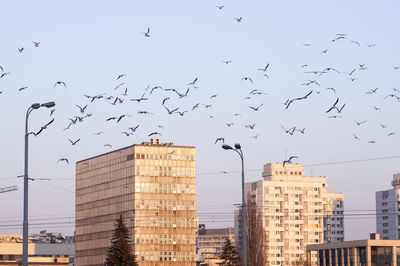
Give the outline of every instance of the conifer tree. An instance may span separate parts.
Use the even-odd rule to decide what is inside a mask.
[[[232,243],[228,238],[227,240],[222,253],[220,257],[220,259],[223,259],[224,261],[222,264],[222,265],[233,266],[237,265],[238,257],[236,249]]]
[[[106,266],[138,266],[136,260],[136,256],[132,252],[130,245],[129,236],[129,231],[125,224],[121,214],[120,217],[116,220],[114,233],[111,242],[111,247],[109,248],[105,263],[103,264]]]

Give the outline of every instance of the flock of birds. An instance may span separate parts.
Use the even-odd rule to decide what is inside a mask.
[[[215,118],[211,111],[219,94],[210,94],[207,102],[193,102],[189,109],[178,105],[177,101],[183,99],[191,97],[192,93],[200,87],[200,77],[187,81],[184,88],[171,88],[159,85],[152,86],[148,85],[142,92],[138,93],[141,97],[132,97],[125,81],[127,75],[122,73],[115,76],[115,85],[109,94],[105,92],[94,95],[81,95],[87,101],[83,104],[74,104],[75,113],[64,121],[65,125],[62,131],[67,131],[95,115],[89,112],[93,104],[103,101],[115,106],[126,104],[130,102],[138,107],[144,102],[151,102],[154,106],[159,105],[165,114],[170,116],[183,117],[199,110],[205,111],[210,119]],[[306,101],[310,98],[321,93],[323,89],[319,78],[332,73],[345,76],[351,82],[355,82],[358,78],[356,73],[369,70],[367,64],[359,64],[348,72],[344,72],[331,67],[315,70],[308,64],[303,64],[301,68],[304,74],[314,76],[300,85],[310,88],[306,93],[287,99],[283,103],[283,111],[294,108],[298,103]],[[264,106],[263,97],[267,95],[265,91],[254,88],[254,82],[252,76],[244,76],[237,80],[250,86],[249,93],[243,100],[250,112],[261,112]],[[325,113],[329,119],[340,119],[346,111],[346,104],[339,97],[340,91],[332,87],[324,88],[334,95],[331,106],[326,106]],[[133,117],[133,113],[119,113],[121,114],[104,118],[104,123],[113,123],[117,124],[126,119]],[[294,126],[288,127],[280,125],[285,134],[292,136],[296,134],[307,134],[306,128]],[[352,45],[361,46],[360,42],[352,40],[347,34],[339,33],[330,42],[335,43],[347,41]],[[37,137],[55,121],[56,109],[50,109],[51,120],[43,125],[38,131],[28,133]],[[400,103],[400,90],[395,88],[382,98],[383,101],[394,100]],[[122,136],[131,137],[140,130],[140,124],[120,130]],[[270,62],[257,69],[266,79],[270,79]],[[156,130],[148,132],[147,137],[162,136],[163,125],[156,125]],[[68,89],[68,84],[65,80],[54,81],[53,89]],[[11,74],[6,67],[0,65],[0,80],[8,78]],[[157,115],[158,113],[144,109],[140,109],[135,112],[141,116],[148,116]],[[73,146],[78,146],[81,142],[81,138],[67,138],[66,142]],[[242,124],[246,129],[255,130],[257,122]],[[369,120],[354,120],[355,126],[360,127],[366,124]],[[216,136],[214,144],[225,143],[225,136]],[[146,38],[151,38],[151,31],[149,26],[142,34]],[[283,165],[289,164],[298,156],[290,156],[287,160],[283,161]],[[379,87],[364,92],[369,95],[377,94]],[[58,159],[57,163],[64,163],[69,164],[70,160],[66,157]],[[40,42],[32,41],[34,49],[40,48]],[[15,51],[20,54],[24,54],[25,50],[23,46]],[[250,104],[246,102],[257,98],[259,104]],[[236,124],[232,122],[225,122],[224,125],[229,128]],[[389,131],[385,134],[389,137],[395,135],[396,131]],[[323,55],[329,53],[331,49],[324,49],[319,54]],[[238,23],[244,22],[243,17],[238,17],[234,20]],[[223,60],[221,64],[232,64],[233,60]],[[93,132],[93,136],[101,136],[104,131]],[[367,139],[367,143],[373,144],[378,142],[374,139]],[[260,133],[250,135],[252,139],[258,139]],[[111,143],[103,143],[104,148],[112,148]],[[161,102],[157,102],[156,93],[163,97]],[[305,49],[312,48],[312,44],[304,43]],[[354,132],[353,136],[356,141],[362,141]],[[233,117],[241,117],[242,113],[233,113]],[[220,11],[224,10],[225,6],[215,6]],[[25,85],[17,90],[21,91],[28,89]],[[379,112],[381,107],[373,106],[374,110]],[[367,44],[371,49],[376,44]],[[399,70],[399,66],[394,66],[393,70]],[[379,125],[384,129],[388,126],[382,124]]]

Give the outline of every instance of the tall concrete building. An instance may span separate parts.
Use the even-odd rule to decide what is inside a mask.
[[[376,191],[376,229],[377,233],[381,234],[381,239],[400,239],[400,173],[393,175],[393,179],[391,183],[393,187],[392,189],[381,191]]]
[[[197,219],[196,214],[196,208],[195,147],[183,146],[176,146],[171,143],[162,143],[157,139],[133,145],[118,150],[80,161],[76,163],[76,265],[103,265],[110,245],[116,219],[122,215],[130,232],[133,249],[140,266],[195,265]]]
[[[263,225],[264,255],[265,265],[303,265],[306,260],[306,245],[327,242],[344,241],[343,206],[343,193],[327,193],[328,184],[325,177],[307,177],[301,164],[285,164],[270,163],[265,165],[262,175],[264,179],[259,181],[245,184],[246,197],[256,202],[257,211],[261,218]],[[316,261],[316,257],[312,259]]]

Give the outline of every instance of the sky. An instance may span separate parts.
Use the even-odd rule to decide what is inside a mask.
[[[375,191],[389,189],[392,175],[399,171],[400,130],[398,120],[400,103],[397,99],[400,76],[400,55],[396,51],[400,45],[398,32],[400,3],[396,1],[269,1],[208,0],[198,1],[9,1],[2,3],[0,13],[3,23],[0,46],[0,74],[10,73],[0,78],[1,163],[0,188],[17,185],[19,190],[0,194],[0,233],[21,233],[22,229],[23,180],[16,177],[23,174],[25,112],[32,103],[56,101],[55,112],[51,117],[49,109],[41,108],[32,112],[29,119],[29,131],[35,131],[54,118],[54,122],[38,136],[29,136],[29,176],[36,179],[29,184],[30,234],[44,230],[74,234],[74,197],[75,162],[99,154],[147,140],[151,132],[161,132],[161,141],[197,147],[197,206],[199,221],[209,228],[233,226],[233,204],[241,202],[240,160],[235,153],[222,150],[214,141],[222,136],[227,144],[240,143],[245,155],[246,182],[260,180],[263,165],[270,162],[281,162],[291,156],[299,156],[293,162],[304,164],[307,175],[326,176],[330,192],[343,192],[345,199],[345,240],[364,239],[375,230]],[[64,130],[74,118],[88,113],[92,115]],[[338,108],[345,104],[341,113],[327,111],[338,98]],[[169,115],[161,102],[168,97],[164,106],[186,113]],[[307,99],[293,101],[286,110],[286,100],[304,96],[313,91]],[[127,137],[121,132],[138,125],[138,131]],[[304,129],[287,135],[281,127],[288,128]],[[105,97],[91,103],[84,95]],[[144,93],[146,99],[139,103],[128,99],[141,98]],[[150,96],[151,89],[156,86],[177,91],[156,89]],[[125,115],[120,122],[106,119]],[[335,69],[316,74],[303,72],[322,71],[327,68]],[[117,96],[124,102],[111,105]],[[76,105],[87,107],[82,115]],[[178,93],[184,94],[189,87],[187,97],[178,98]],[[61,158],[68,158],[70,165],[57,160]],[[338,34],[346,34],[344,39],[335,40]],[[68,139],[81,141],[73,146]],[[65,81],[66,87],[61,84],[54,86],[57,81]],[[153,115],[137,114],[146,110]],[[150,27],[150,37],[143,36]],[[259,70],[269,64],[266,72]],[[41,42],[36,48],[32,41]],[[196,79],[195,86],[187,85]],[[251,108],[261,106],[257,112]],[[254,129],[244,127],[254,124]],[[120,74],[127,75],[117,80]],[[198,102],[199,107],[191,111]]]

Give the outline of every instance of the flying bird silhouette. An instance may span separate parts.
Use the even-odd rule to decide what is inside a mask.
[[[222,143],[226,143],[224,142],[224,138],[217,138],[215,142],[216,145],[219,141],[222,141]]]
[[[260,110],[258,109],[263,106],[263,102],[261,105],[257,107],[249,106],[248,107],[253,110],[256,111]]]
[[[77,141],[73,141],[70,139],[68,139],[73,147],[74,146],[81,140],[79,139],[75,140]]]
[[[58,159],[57,163],[65,161],[68,165],[69,164],[69,160],[66,158],[62,158]]]
[[[283,163],[283,167],[285,167],[285,164],[291,164],[292,162],[291,163],[292,159],[299,158],[296,156],[290,156],[288,160],[284,160]]]
[[[56,81],[53,87],[54,88],[58,85],[63,85],[66,89],[66,85],[65,82],[61,81],[57,81],[57,83]]]

